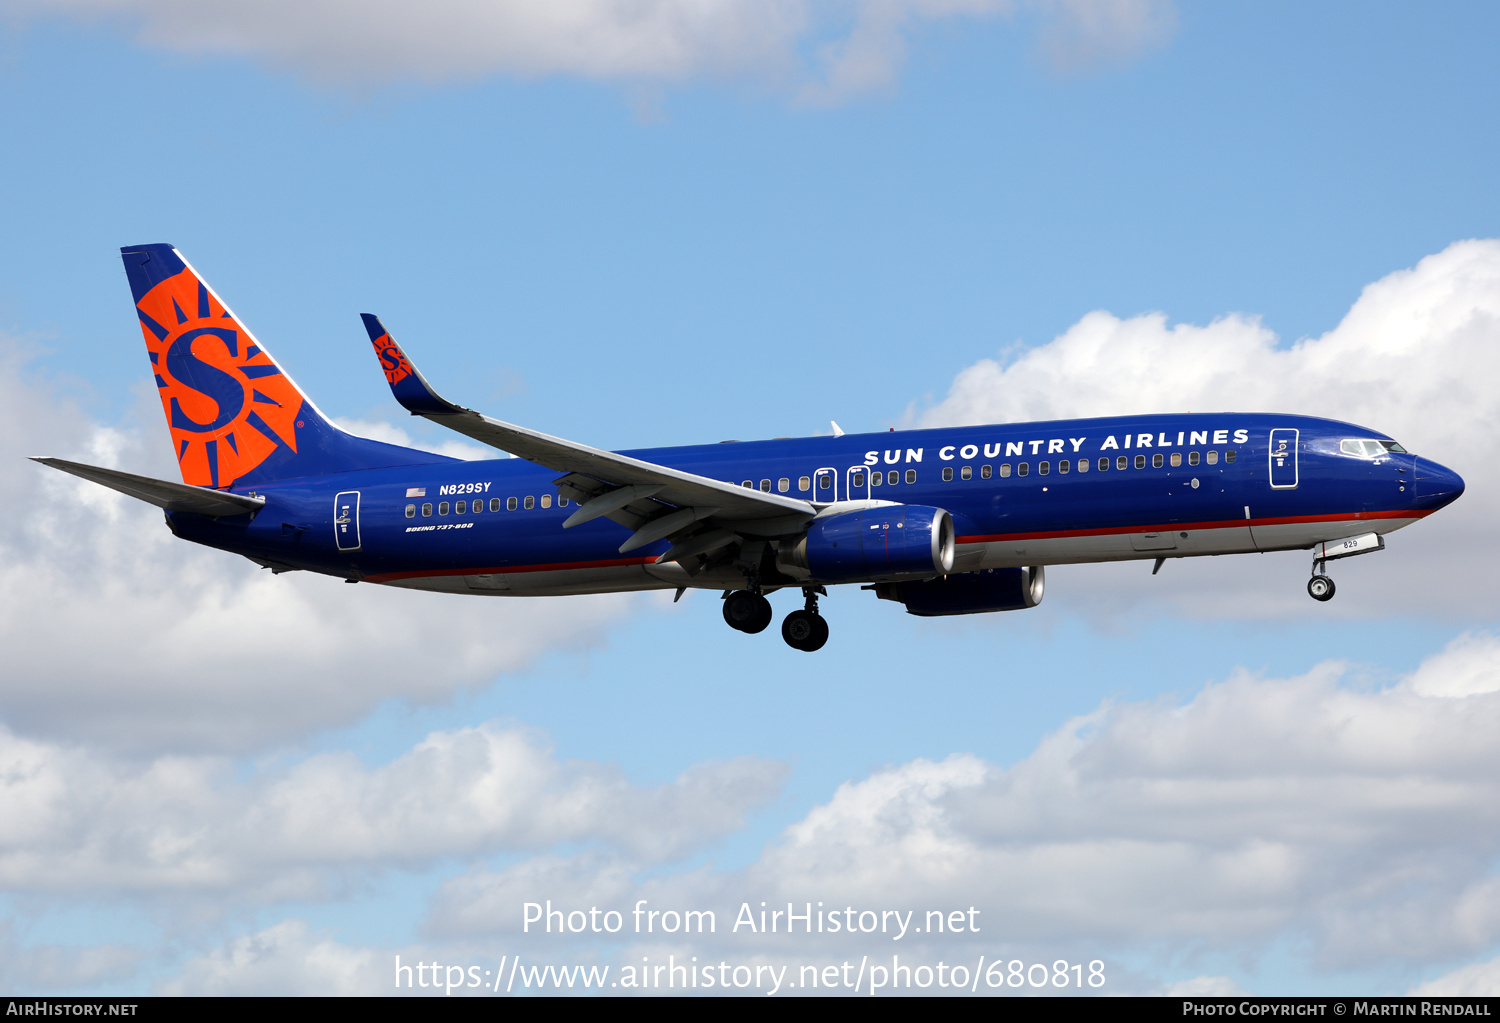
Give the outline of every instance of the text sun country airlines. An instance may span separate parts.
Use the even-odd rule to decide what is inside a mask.
[[[724,619],[740,632],[759,633],[773,620],[769,592],[800,588],[805,602],[782,623],[783,638],[796,650],[819,650],[829,633],[817,605],[828,584],[859,584],[921,616],[1029,609],[1042,600],[1045,565],[1196,556],[1311,548],[1310,595],[1324,601],[1335,594],[1326,561],[1383,549],[1385,536],[1451,503],[1465,488],[1460,476],[1367,428],[1319,418],[1265,414],[1149,415],[765,441],[609,452],[485,417],[440,398],[373,315],[362,317],[393,393],[405,409],[518,458],[466,461],[353,436],[332,425],[170,244],[122,248],[123,259],[184,482],[174,483],[52,458],[36,460],[162,507],[174,535],[244,556],[274,571],[307,570],[359,581],[454,593],[523,596],[695,587],[724,591]]]

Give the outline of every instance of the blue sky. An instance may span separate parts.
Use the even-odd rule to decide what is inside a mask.
[[[438,4],[437,34],[404,37],[396,8],[372,10],[350,34],[364,62],[269,5],[200,3],[201,33],[169,3],[6,3],[0,66],[0,181],[7,246],[0,283],[0,355],[11,367],[1,490],[23,509],[1,541],[12,666],[0,695],[8,757],[51,785],[15,791],[0,842],[9,988],[40,991],[385,991],[392,954],[488,964],[514,952],[613,962],[653,945],[541,945],[515,932],[524,894],[626,904],[637,892],[733,907],[760,891],[842,890],[888,906],[967,897],[1007,922],[1006,955],[1119,962],[1118,991],[1403,992],[1422,982],[1500,984],[1500,909],[1484,757],[1440,767],[1500,701],[1491,554],[1474,544],[1490,513],[1496,277],[1498,235],[1495,14],[1487,4],[1243,4],[779,4],[793,28],[751,47],[748,28],[704,29],[698,56],[618,64],[605,0],[576,7],[605,27],[582,43],[548,37],[517,4],[495,4],[481,26],[530,38],[527,53],[463,39],[480,4]],[[256,574],[229,556],[174,548],[153,516],[49,479],[18,456],[45,453],[172,473],[118,259],[120,244],[174,242],[327,413],[433,444],[448,439],[396,413],[356,318],[376,311],[440,390],[494,415],[605,447],[656,445],[1013,417],[1251,406],[1344,416],[1393,433],[1470,479],[1464,502],[1339,570],[1340,597],[1325,610],[1303,594],[1303,554],[1147,565],[1057,568],[1037,610],[951,622],[923,621],[855,590],[825,601],[835,638],[816,658],[723,627],[714,594],[538,601],[526,607]],[[1392,703],[1444,692],[1473,709],[1466,725],[1417,703],[1435,759],[1359,767],[1286,758],[1296,792],[1348,774],[1365,780],[1335,802],[1378,817],[1370,790],[1454,772],[1476,825],[1450,843],[1415,802],[1403,823],[1432,830],[1431,849],[1385,834],[1367,855],[1269,823],[1208,837],[1187,807],[1154,806],[1173,838],[1118,874],[1119,892],[1185,870],[1173,923],[1097,895],[1086,909],[1012,906],[993,884],[853,871],[836,883],[809,865],[862,855],[816,844],[816,821],[900,818],[848,808],[915,787],[890,848],[1055,849],[1076,824],[984,845],[1020,815],[1013,780],[1043,775],[1068,734],[1139,767],[1155,754],[1126,740],[1199,713],[1223,698],[1294,733],[1335,705],[1383,722]],[[432,819],[426,844],[391,835],[352,853],[358,825],[318,801],[397,793],[415,750],[457,748],[486,729],[498,750],[487,774],[457,752],[445,778],[540,794],[478,835]],[[1310,868],[1264,895],[1174,864],[1168,846],[1277,850]],[[295,803],[345,822],[351,839],[233,854],[237,823]],[[1282,754],[1267,746],[1264,764],[1203,752],[1176,779],[1265,781]],[[1301,908],[1319,871],[1348,871],[1381,892]],[[137,800],[141,824],[127,836],[58,809]],[[751,946],[722,937],[704,951],[805,962],[834,950]],[[1047,361],[1094,336],[1111,354],[1059,381]],[[497,893],[494,920],[480,928],[453,908],[459,892]],[[1438,921],[1404,950],[1348,934],[1394,932],[1420,915]],[[1073,867],[1082,890],[1110,869],[1108,856]],[[837,61],[870,37],[874,64]],[[1470,669],[1496,684],[1453,696]],[[1068,788],[1080,815],[1102,796]],[[1214,374],[1242,352],[1232,386]],[[536,807],[579,806],[566,822]]]

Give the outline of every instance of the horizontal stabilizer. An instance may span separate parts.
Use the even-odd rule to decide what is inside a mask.
[[[120,471],[48,457],[32,456],[32,460],[102,485],[172,512],[183,512],[217,517],[241,515],[259,510],[266,502],[264,497],[252,497],[213,490],[196,486],[159,480]]]

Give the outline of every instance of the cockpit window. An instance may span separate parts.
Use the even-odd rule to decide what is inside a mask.
[[[1395,441],[1346,439],[1341,442],[1340,449],[1342,453],[1358,457],[1376,457],[1389,453],[1407,453],[1405,448]]]

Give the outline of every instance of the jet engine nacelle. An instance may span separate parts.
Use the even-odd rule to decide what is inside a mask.
[[[1043,567],[992,569],[953,575],[934,580],[881,584],[874,587],[878,597],[905,603],[907,612],[914,615],[932,617],[1023,609],[1036,606],[1043,598],[1045,573]]]
[[[779,568],[823,582],[844,582],[941,575],[952,570],[957,537],[950,513],[942,509],[924,506],[889,504],[817,518],[809,526],[807,533],[790,549],[783,547],[777,562]]]

